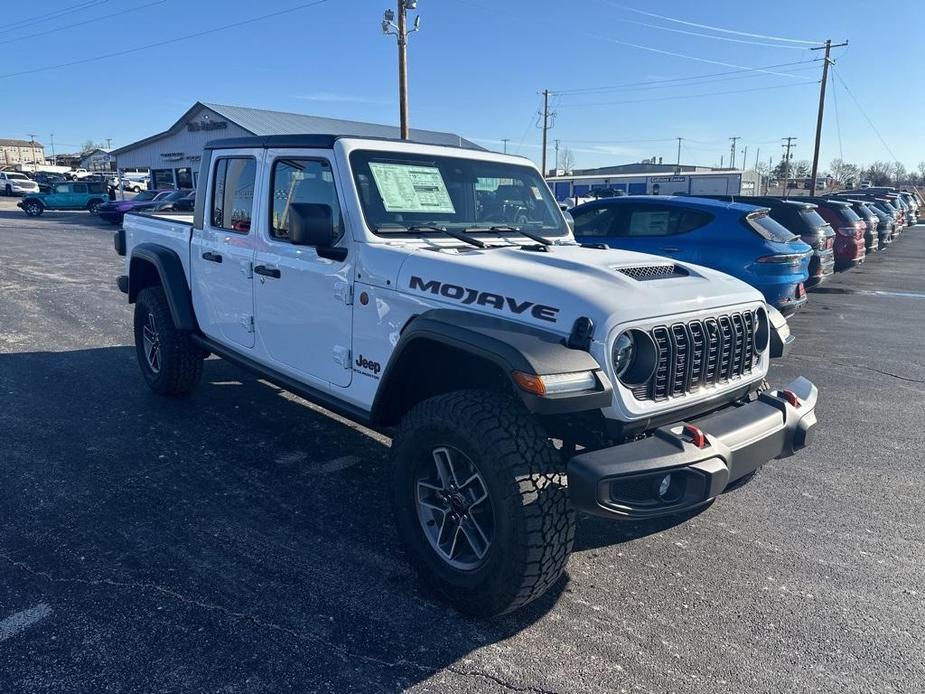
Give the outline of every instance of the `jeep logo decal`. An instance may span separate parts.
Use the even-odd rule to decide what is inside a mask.
[[[362,369],[370,372],[375,375],[379,374],[381,370],[381,364],[378,362],[369,360],[361,355],[359,355],[355,362],[356,366]]]
[[[475,304],[484,306],[488,306],[500,311],[508,310],[517,315],[522,314],[529,310],[532,316],[537,319],[555,323],[560,309],[527,301],[522,302],[510,297],[432,280],[428,282],[417,276],[412,276],[410,280],[410,288],[442,296],[446,298],[458,301],[465,305]]]

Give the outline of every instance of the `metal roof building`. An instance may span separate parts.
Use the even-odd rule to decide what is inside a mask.
[[[111,151],[120,170],[150,170],[154,188],[196,188],[201,152],[206,142],[220,138],[296,134],[331,134],[386,138],[399,138],[399,127],[299,114],[201,102],[197,102],[166,131]],[[454,134],[424,130],[411,129],[411,140],[425,143],[482,149],[477,145]]]

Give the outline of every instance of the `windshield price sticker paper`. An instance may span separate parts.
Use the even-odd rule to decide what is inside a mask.
[[[387,212],[409,213],[414,212],[430,212],[454,214],[455,210],[439,169],[435,167],[371,162],[369,165]]]

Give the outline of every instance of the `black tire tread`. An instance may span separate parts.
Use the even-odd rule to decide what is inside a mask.
[[[137,296],[135,317],[136,349],[139,362],[148,385],[157,395],[172,396],[184,395],[189,392],[198,384],[202,375],[204,354],[202,350],[194,345],[188,332],[179,330],[174,325],[166,295],[161,286],[152,286],[141,290]],[[143,323],[147,312],[153,313],[158,330],[162,354],[161,373],[155,374],[148,368],[139,337],[139,320]]]
[[[401,452],[402,444],[417,428],[435,423],[459,427],[476,442],[480,450],[493,453],[494,466],[482,470],[483,475],[495,477],[506,491],[506,498],[497,501],[502,509],[517,509],[515,525],[521,541],[503,549],[515,559],[507,563],[507,575],[499,576],[496,583],[500,590],[487,595],[481,590],[469,594],[456,588],[450,598],[460,610],[471,614],[496,615],[513,611],[542,595],[558,580],[565,568],[574,543],[575,515],[569,499],[565,472],[560,458],[543,430],[515,397],[494,392],[469,390],[452,392],[431,398],[419,404],[406,415],[393,442],[393,452]]]

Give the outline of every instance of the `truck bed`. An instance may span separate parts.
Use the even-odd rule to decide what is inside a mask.
[[[130,212],[124,216],[123,226],[125,237],[126,259],[130,262],[133,247],[143,243],[155,243],[169,248],[175,252],[181,260],[186,277],[189,282],[189,249],[193,220],[193,213],[164,212],[160,213]]]

